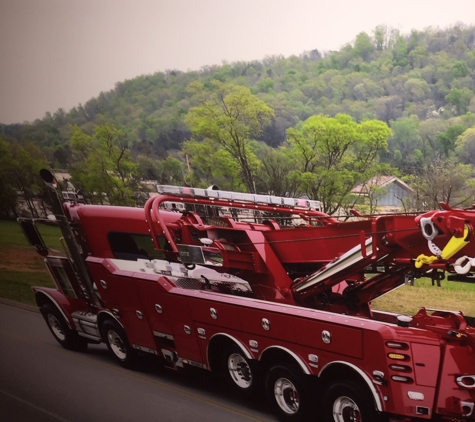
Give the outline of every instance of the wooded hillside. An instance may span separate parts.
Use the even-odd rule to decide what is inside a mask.
[[[226,189],[271,191],[277,194],[306,194],[328,202],[327,210],[332,211],[338,203],[344,203],[350,185],[362,182],[373,173],[397,173],[413,185],[421,196],[418,207],[431,207],[442,199],[457,205],[473,202],[472,181],[475,152],[475,28],[458,25],[444,30],[430,29],[403,34],[393,29],[379,26],[370,34],[362,33],[338,52],[321,52],[315,50],[290,57],[267,57],[260,61],[230,63],[188,72],[169,70],[117,83],[115,88],[67,112],[61,109],[30,124],[0,125],[0,135],[11,150],[12,160],[21,148],[30,151],[30,156],[40,156],[49,167],[71,169],[77,185],[86,190],[91,189],[77,171],[79,161],[95,168],[82,145],[109,141],[116,146],[121,159],[132,164],[123,168],[119,165],[112,170],[125,182],[132,177],[156,179],[163,183],[217,184]],[[242,102],[253,98],[268,118],[259,121],[252,131],[242,132],[242,145],[236,143],[234,151],[228,142],[211,141],[212,133],[200,131],[203,115],[196,122],[197,110],[212,101],[219,106],[219,96],[241,96]],[[353,135],[353,141],[339,150],[341,161],[330,163],[327,158],[340,147],[311,143],[319,137],[317,128],[327,127],[342,123]],[[337,186],[316,186],[323,178],[335,179],[335,172],[342,174]],[[384,123],[392,130],[383,136],[374,126],[378,120]],[[362,152],[365,148],[372,160],[364,165]],[[372,145],[368,128],[379,135]],[[317,114],[336,120],[315,121]],[[110,147],[108,161],[116,160],[114,153]],[[437,186],[427,186],[434,179],[438,180]],[[313,147],[314,158],[306,156]],[[247,88],[245,92],[238,93],[237,87]],[[453,180],[455,175],[461,175],[463,180]],[[251,128],[251,120],[242,125]],[[218,96],[204,98],[205,93]],[[361,137],[366,132],[364,143]]]

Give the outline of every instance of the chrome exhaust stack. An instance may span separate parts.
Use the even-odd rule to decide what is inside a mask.
[[[56,180],[53,174],[48,169],[40,169],[40,175],[49,190],[53,208],[53,212],[66,244],[69,251],[68,255],[77,280],[86,301],[92,306],[97,306],[96,299],[96,295],[94,291],[92,281],[82,255],[82,247],[77,243],[67,216],[64,211],[63,204],[63,199]]]

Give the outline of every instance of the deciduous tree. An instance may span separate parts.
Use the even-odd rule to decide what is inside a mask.
[[[0,218],[11,218],[17,216],[15,208],[17,198],[17,194],[13,183],[12,176],[13,176],[12,172],[14,164],[10,144],[0,138]]]
[[[474,95],[470,89],[465,87],[464,89],[452,88],[450,91],[445,97],[446,101],[454,105],[456,109],[458,115],[464,114],[468,111],[468,107],[472,98]]]
[[[112,205],[136,205],[135,194],[137,190],[137,165],[132,162],[129,149],[124,143],[124,132],[106,125],[95,127],[94,135],[90,136],[77,127],[73,128],[70,144],[77,160],[71,170],[74,183],[79,186],[95,201],[103,203],[104,199]]]
[[[206,187],[212,184],[216,184],[220,189],[240,191],[246,190],[246,186],[243,182],[241,175],[241,168],[239,164],[229,152],[221,148],[217,149],[213,143],[208,140],[198,142],[193,140],[184,143],[184,152],[188,155],[191,167],[191,172],[187,178],[190,185]],[[253,156],[247,158],[255,158],[254,154]],[[257,166],[254,163],[252,167]]]
[[[15,207],[18,193],[22,196],[31,217],[37,217],[41,214],[46,214],[45,201],[45,187],[39,176],[39,169],[48,166],[41,153],[41,149],[31,142],[26,141],[23,145],[15,144],[11,145],[0,138],[0,216],[7,217],[11,217],[16,215]],[[36,205],[40,205],[39,210]]]
[[[387,141],[392,132],[384,122],[374,120],[357,123],[349,115],[339,114],[333,118],[322,116],[312,116],[297,129],[288,129],[288,140],[291,145],[292,152],[298,161],[299,167],[301,188],[309,197],[321,200],[325,212],[333,213],[346,202],[352,189],[357,185],[380,173],[381,169],[378,163],[378,153],[387,149]]]
[[[445,202],[454,207],[469,206],[473,203],[473,199],[475,195],[475,170],[473,166],[465,164],[460,164],[450,159],[435,159],[425,165],[421,174],[415,176],[411,185],[414,189],[416,193],[416,203],[415,208],[418,210],[427,210],[439,208],[439,202]]]
[[[457,139],[455,143],[455,152],[457,156],[461,163],[475,165],[475,128],[470,128],[463,132]]]
[[[250,192],[256,192],[255,176],[256,172],[255,165],[256,161],[255,156],[249,146],[250,140],[258,137],[262,131],[263,126],[269,124],[274,114],[273,110],[257,97],[251,94],[250,89],[240,86],[230,85],[215,81],[208,88],[197,82],[190,85],[190,92],[195,95],[201,106],[191,108],[185,120],[192,131],[195,139],[204,140],[217,149],[222,148],[239,163],[242,181]]]

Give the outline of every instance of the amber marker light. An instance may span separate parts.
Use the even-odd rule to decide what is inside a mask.
[[[394,353],[390,353],[387,355],[390,359],[397,360],[404,360],[408,359],[408,356],[403,354]]]

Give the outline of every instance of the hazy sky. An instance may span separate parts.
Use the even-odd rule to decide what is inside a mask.
[[[352,41],[358,33],[364,31],[370,34],[377,25],[384,24],[398,29],[403,33],[409,33],[411,29],[423,29],[430,26],[444,28],[456,23],[475,24],[475,0],[201,0],[0,0],[0,123],[22,122],[42,118],[47,110],[53,113],[60,107],[67,111],[104,91],[112,90],[117,82],[167,69],[196,70],[203,66],[236,61],[260,60],[269,55],[297,55],[308,50],[335,50]]]

